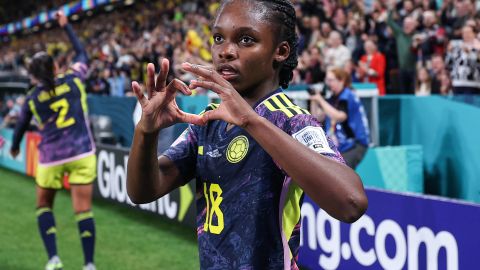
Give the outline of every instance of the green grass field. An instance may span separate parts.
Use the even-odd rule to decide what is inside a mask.
[[[95,261],[98,269],[146,269],[199,269],[197,243],[194,229],[186,228],[147,213],[143,213],[118,206],[99,200],[94,200],[93,210],[95,217],[97,236],[95,256]],[[37,228],[35,212],[35,185],[33,179],[4,169],[0,169],[0,269],[5,270],[15,269],[16,270],[43,269],[47,259]],[[64,190],[57,194],[54,210],[57,227],[57,247],[65,269],[81,269],[83,262],[83,256],[69,193]]]

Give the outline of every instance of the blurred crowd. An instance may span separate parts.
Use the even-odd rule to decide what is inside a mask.
[[[71,0],[41,0],[43,1],[33,0],[12,1],[10,0],[0,0],[0,25],[9,23],[23,19],[26,17],[32,16],[44,11],[48,11],[67,3]]]
[[[480,1],[470,0],[316,0],[293,1],[296,7],[299,42],[298,50],[299,64],[294,74],[293,84],[314,84],[323,82],[327,71],[332,68],[342,68],[350,74],[352,82],[367,82],[376,84],[380,94],[414,94],[419,95],[480,94]],[[211,42],[209,24],[219,5],[217,1],[178,1],[138,1],[133,5],[85,18],[72,23],[77,34],[85,46],[90,58],[90,68],[87,83],[87,90],[93,94],[120,96],[131,94],[130,80],[144,81],[146,63],[153,62],[158,67],[159,59],[167,57],[173,65],[170,76],[189,81],[191,77],[183,72],[179,64],[185,61],[200,64],[209,64],[211,60],[209,49]],[[73,55],[66,36],[59,27],[50,30],[24,35],[0,44],[0,70],[13,70],[26,74],[25,65],[29,56],[40,50],[45,50],[54,55],[63,68],[69,65]]]

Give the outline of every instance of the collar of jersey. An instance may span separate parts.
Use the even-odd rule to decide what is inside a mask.
[[[253,107],[255,109],[266,100],[272,96],[278,94],[282,92],[282,90],[283,89],[280,88],[276,89],[276,90],[269,93],[258,101],[257,102]]]

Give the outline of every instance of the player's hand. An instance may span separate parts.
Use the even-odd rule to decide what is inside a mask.
[[[60,11],[58,11],[56,12],[55,17],[59,24],[62,28],[65,27],[68,23],[68,19],[63,12],[63,11],[58,10]]]
[[[18,155],[20,151],[19,149],[15,149],[14,151],[14,149],[10,149],[10,155],[14,158],[16,158]]]
[[[226,80],[212,68],[204,66],[187,63],[183,63],[182,67],[185,71],[190,72],[200,78],[199,79],[191,81],[190,88],[194,89],[198,87],[209,89],[218,94],[222,102],[218,108],[214,110],[208,111],[202,116],[205,123],[211,120],[222,120],[240,127],[246,127],[253,118],[257,116],[255,112],[251,107],[240,95],[228,81]]]
[[[166,82],[169,69],[169,62],[166,58],[161,61],[161,69],[155,81],[155,69],[152,63],[147,64],[147,80],[146,84],[147,92],[147,97],[144,96],[140,86],[136,81],[132,82],[132,88],[142,108],[142,116],[137,126],[145,133],[153,133],[157,132],[161,129],[172,125],[179,122],[190,123],[198,125],[203,125],[204,123],[201,116],[187,113],[180,110],[176,103],[175,98],[178,91],[186,95],[191,95],[192,93],[188,86],[178,79],[173,80],[166,87]]]

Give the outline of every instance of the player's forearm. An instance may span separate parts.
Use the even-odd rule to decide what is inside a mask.
[[[158,166],[157,153],[157,143],[158,135],[148,134],[143,133],[136,127],[127,167],[127,191],[130,198],[134,203],[145,203],[150,202],[158,198],[161,188],[159,179],[160,175]]]
[[[32,117],[32,113],[29,111],[25,111],[23,110],[19,119],[14,129],[14,132],[12,140],[11,150],[17,150],[20,148],[20,144],[23,137],[23,136],[27,130]]]
[[[347,222],[352,222],[358,219],[366,210],[368,203],[360,178],[353,170],[343,164],[330,159],[315,152],[306,147],[262,117],[259,116],[254,119],[252,119],[245,129],[286,172],[317,204],[335,218]]]
[[[71,25],[67,23],[64,27],[64,29],[70,41],[71,42],[76,54],[75,58],[75,62],[81,62],[85,64],[87,64],[88,60],[88,56],[87,55],[84,47],[76,35]]]

